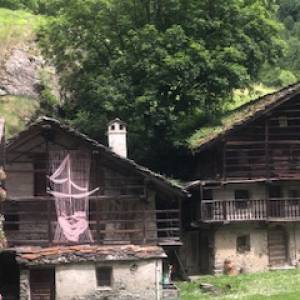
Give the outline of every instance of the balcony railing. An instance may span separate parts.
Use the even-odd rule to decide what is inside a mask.
[[[134,209],[130,205],[127,209],[123,206],[111,205],[100,205],[111,200],[116,200],[117,197],[102,196],[90,199],[89,226],[93,239],[92,244],[142,244],[148,243],[155,244],[173,244],[180,243],[180,213],[179,209],[160,210],[152,209],[145,209],[142,205]],[[54,199],[47,197],[41,197],[22,200],[7,200],[1,204],[1,213],[5,216],[4,226],[4,230],[10,246],[21,245],[52,245],[63,244],[62,242],[55,240],[55,232],[58,224],[57,219]],[[129,201],[130,196],[122,196],[117,198],[121,204],[123,200]]]
[[[296,198],[270,198],[270,199],[244,200],[216,200],[202,201],[201,206],[201,217],[202,221],[207,222],[239,221],[300,221],[300,199]]]

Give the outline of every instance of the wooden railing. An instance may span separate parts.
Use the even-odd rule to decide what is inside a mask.
[[[207,222],[240,221],[273,221],[300,221],[300,199],[290,198],[272,198],[268,199],[246,200],[216,200],[202,201],[201,206],[201,220]]]
[[[90,199],[89,225],[93,240],[92,244],[142,244],[148,243],[155,244],[173,244],[180,243],[180,209],[158,210],[154,208],[147,209],[143,207],[143,204],[135,209],[122,206],[102,206],[103,201],[109,201],[117,198],[121,204],[123,200],[129,200],[131,196],[111,197],[102,196],[97,198]],[[1,204],[1,213],[5,216],[4,226],[4,230],[10,246],[21,245],[52,245],[63,244],[62,242],[55,240],[55,233],[58,225],[55,207],[55,200],[49,197],[39,197],[39,199],[34,198],[23,200],[7,200]],[[138,199],[139,203],[146,203]]]

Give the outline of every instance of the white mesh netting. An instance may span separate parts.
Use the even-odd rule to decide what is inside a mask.
[[[89,211],[89,196],[96,192],[99,188],[89,191],[90,159],[89,155],[80,151],[51,151],[49,155],[50,171],[51,176],[49,176],[50,186],[51,190],[48,192],[54,196],[58,223],[55,232],[54,240],[57,242],[93,242],[93,238],[89,228],[89,219],[88,215]]]

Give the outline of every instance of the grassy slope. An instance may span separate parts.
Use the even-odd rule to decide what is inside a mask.
[[[244,300],[300,300],[300,270],[290,270],[288,271],[281,271],[261,273],[254,274],[240,275],[235,277],[221,276],[204,276],[200,279],[191,283],[179,283],[178,285],[181,290],[181,300],[209,300],[213,299],[218,300],[229,300],[233,299]],[[218,294],[210,294],[201,292],[199,285],[200,281],[202,283],[209,283],[219,288]],[[231,288],[225,287],[229,284]]]
[[[1,39],[0,48],[0,67],[4,62],[11,49],[23,45],[32,45],[35,35],[36,28],[43,22],[43,18],[31,14],[23,11],[16,11],[0,8],[0,41]],[[27,121],[35,111],[38,106],[38,100],[19,96],[5,96],[0,98],[0,115],[6,119],[8,137],[13,134],[22,129]],[[0,86],[1,84],[1,76],[0,77]],[[1,75],[1,69],[0,74]]]

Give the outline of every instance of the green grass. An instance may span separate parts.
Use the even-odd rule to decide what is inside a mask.
[[[4,55],[11,48],[16,46],[21,43],[25,43],[34,39],[36,29],[44,22],[45,18],[40,16],[36,16],[24,11],[17,10],[17,11],[1,8],[0,9],[0,41],[1,39],[0,48],[0,55]]]
[[[197,280],[190,283],[177,283],[181,291],[181,300],[208,300],[212,299],[219,300],[229,300],[233,299],[244,300],[300,300],[300,270],[289,270],[287,271],[281,271],[240,275],[235,277],[223,276],[204,276]],[[199,283],[207,283],[212,284],[217,287],[218,292],[214,294],[202,292],[199,287]]]

